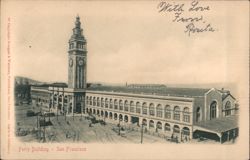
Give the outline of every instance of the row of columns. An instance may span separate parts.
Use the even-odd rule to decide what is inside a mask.
[[[59,108],[59,104],[61,104],[61,108],[60,110],[62,111],[66,110],[66,114],[73,114],[74,111],[75,113],[76,108],[76,104],[79,103],[81,104],[81,112],[83,112],[84,102],[84,96],[82,95],[67,95],[67,104],[66,106],[63,104],[65,104],[64,97],[64,93],[62,96],[62,100],[63,101],[59,102],[59,93],[56,97],[56,104],[54,99],[54,95],[52,92],[52,104],[51,104],[53,109],[54,109],[55,112],[59,112]],[[63,107],[67,107],[65,108]]]
[[[147,130],[152,131],[156,131],[160,133],[165,133],[169,132],[169,134],[173,134],[174,130],[174,125],[170,125],[170,131],[165,131],[165,124],[168,122],[158,121],[158,120],[149,119],[142,117],[137,117],[139,118],[139,122],[138,122],[140,126],[144,123],[143,122],[144,119],[147,120],[146,125],[143,126],[147,128]],[[124,124],[131,124],[131,115],[129,115],[121,113],[111,112],[113,111],[98,110],[99,109],[88,108],[88,112],[90,112],[90,109],[91,109],[91,112],[95,114],[93,115],[98,115],[97,111],[98,112],[99,111],[99,115],[105,119],[110,119],[110,114],[112,114],[112,119],[115,123],[117,121],[119,124],[119,119],[121,114],[122,116],[122,121],[120,121]],[[176,135],[178,134],[178,137],[184,136],[182,132],[182,129],[185,127],[180,128],[182,127],[178,125],[176,125],[180,127],[179,128],[180,132],[174,134]],[[150,121],[151,120],[153,120],[154,124],[154,127],[152,128],[151,129],[149,125]],[[188,126],[189,132],[188,138],[191,139],[192,137],[191,130]],[[159,122],[161,123],[161,129],[158,129],[157,124]],[[127,122],[125,122],[125,116],[129,117]],[[117,118],[115,120],[115,114],[117,114]],[[103,112],[103,115],[100,113]],[[105,114],[108,113],[107,115]],[[170,124],[169,122],[168,124]]]

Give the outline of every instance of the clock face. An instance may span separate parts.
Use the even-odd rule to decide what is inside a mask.
[[[71,58],[69,61],[69,66],[72,67],[73,65],[73,60]]]
[[[84,62],[81,58],[79,61],[79,65],[81,66],[85,63]]]

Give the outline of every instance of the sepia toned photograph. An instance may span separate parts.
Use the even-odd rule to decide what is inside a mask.
[[[9,1],[3,0],[1,4],[1,83],[1,153],[3,159],[249,159],[249,15],[248,1],[136,1],[33,1],[26,0],[21,2],[13,0]]]

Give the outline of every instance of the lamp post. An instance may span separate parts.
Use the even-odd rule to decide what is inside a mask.
[[[82,119],[83,106],[83,104],[85,103],[81,102],[81,121]]]
[[[121,130],[120,121],[121,121],[120,117],[118,117],[119,121],[119,134],[117,135],[120,135]]]
[[[38,119],[39,114],[37,114],[37,128],[38,130],[39,122],[39,117]]]
[[[142,122],[141,127],[141,145],[143,142],[143,128],[145,124]]]
[[[58,110],[59,104],[57,104],[57,122],[58,120]]]
[[[50,115],[51,105],[51,101],[50,99],[49,108],[49,122],[50,120]]]
[[[74,113],[75,101],[75,95],[73,95],[73,102],[74,102],[72,106],[74,108],[72,109],[73,115],[73,122],[74,120]]]
[[[39,121],[40,117],[39,119],[39,114],[37,114],[37,129],[38,133],[37,134],[37,139],[39,137],[40,139],[40,134]]]
[[[181,130],[181,138],[180,140],[182,143],[183,139],[183,130]]]
[[[106,113],[107,112],[104,112],[103,122],[104,121],[105,123]]]
[[[43,119],[44,121],[44,125],[43,123],[44,127],[43,130],[44,128],[43,141],[43,142],[47,141],[45,139],[45,126],[46,128],[45,124],[46,126],[45,116],[45,114],[43,118],[45,119]]]

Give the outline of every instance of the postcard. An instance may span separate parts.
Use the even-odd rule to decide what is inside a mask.
[[[86,1],[55,0],[34,1],[1,0],[1,7],[1,159],[8,159],[249,159],[249,1],[200,1],[196,0],[184,1]]]

